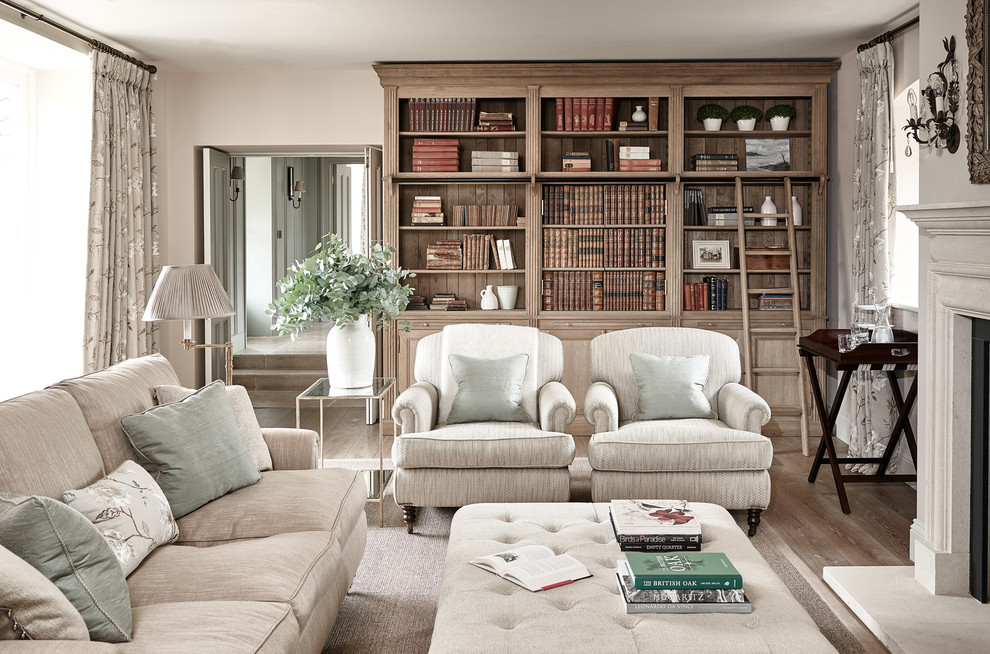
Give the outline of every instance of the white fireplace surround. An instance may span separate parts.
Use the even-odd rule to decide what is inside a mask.
[[[971,341],[972,318],[990,319],[990,201],[897,207],[920,227],[919,269],[920,279],[917,515],[910,533],[912,567],[829,567],[822,572],[827,582],[892,652],[983,651],[990,636],[990,607],[969,596]]]

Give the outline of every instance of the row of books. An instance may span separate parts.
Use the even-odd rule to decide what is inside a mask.
[[[666,216],[666,186],[661,184],[583,185],[543,185],[542,219],[544,225],[664,225]]]
[[[518,206],[514,205],[453,205],[451,209],[451,225],[456,226],[512,226],[518,224]]]
[[[442,201],[441,196],[414,196],[410,221],[412,225],[444,225],[444,214],[442,211]]]
[[[478,120],[477,131],[512,131],[515,129],[514,122],[514,115],[510,112],[494,112],[480,111],[478,115]]]
[[[549,268],[661,268],[665,266],[665,228],[616,228],[612,229],[596,228],[545,228],[543,234],[543,266]]]
[[[467,311],[467,300],[457,299],[455,293],[439,292],[434,294],[429,306],[429,310],[454,311]]]
[[[738,225],[738,211],[736,206],[714,206],[708,208],[706,214],[706,224],[709,226],[721,226],[734,227]],[[755,211],[753,206],[743,206],[743,222],[744,226],[751,226],[756,224],[756,220]],[[748,218],[747,214],[755,214]]]
[[[464,236],[463,241],[450,239],[441,240],[426,246],[426,269],[431,270],[511,270],[517,268],[510,241],[506,239],[497,239],[491,234],[470,234]]]
[[[556,131],[612,131],[616,105],[615,98],[593,97],[567,98],[556,98],[555,107]]]
[[[476,108],[477,103],[475,98],[411,98],[407,101],[410,131],[433,132],[458,131],[462,132],[474,131]]]
[[[512,151],[490,151],[476,150],[471,153],[472,159],[472,172],[519,172],[519,153]]]
[[[684,310],[689,311],[720,311],[727,310],[728,280],[724,278],[704,277],[701,283],[684,283],[683,288]]]
[[[413,143],[412,152],[411,172],[457,172],[459,168],[459,139],[442,139],[416,138]]]
[[[548,311],[662,311],[665,307],[665,273],[661,271],[544,271],[542,275],[542,309]]]
[[[711,154],[696,154],[691,157],[693,171],[737,171],[739,163],[739,154],[727,154],[713,153]]]
[[[792,310],[793,306],[793,293],[762,293],[759,297],[758,310]]]

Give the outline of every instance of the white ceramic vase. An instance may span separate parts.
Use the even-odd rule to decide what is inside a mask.
[[[635,111],[632,113],[631,118],[633,122],[645,122],[647,119],[647,113],[644,111],[642,106],[635,106]]]
[[[374,332],[369,323],[369,315],[360,315],[357,321],[339,322],[328,331],[326,346],[328,377],[330,386],[336,388],[363,388],[371,385],[374,377],[376,348]]]
[[[792,205],[792,209],[793,225],[798,226],[803,225],[803,209],[799,203],[796,196],[791,196]]]
[[[766,196],[764,203],[762,204],[760,212],[763,214],[777,214],[777,208],[771,196]],[[770,217],[765,217],[761,219],[761,226],[777,226],[777,216],[772,216]]]
[[[776,116],[769,119],[772,131],[785,131],[788,129],[790,118],[789,116]]]
[[[754,131],[756,123],[756,118],[750,119],[742,119],[737,121],[737,127],[739,131]]]
[[[497,293],[501,310],[513,310],[515,307],[518,291],[518,286],[512,285],[501,285],[497,287]]]
[[[714,118],[707,118],[702,120],[705,131],[720,131],[722,123],[722,119]]]
[[[499,308],[499,301],[493,289],[493,285],[487,285],[480,293],[481,300],[480,305],[482,310],[495,310]]]

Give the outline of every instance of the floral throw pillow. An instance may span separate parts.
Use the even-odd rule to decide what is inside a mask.
[[[125,576],[129,575],[151,551],[160,545],[169,544],[178,538],[179,531],[166,497],[156,482],[144,468],[133,461],[128,460],[119,466],[115,471],[84,489],[63,492],[64,501],[92,521],[110,546],[122,568]]]

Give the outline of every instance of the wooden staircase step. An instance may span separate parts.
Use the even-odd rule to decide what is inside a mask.
[[[312,370],[326,367],[326,358],[324,354],[269,354],[247,353],[235,353],[234,358],[235,372],[237,368],[246,369],[265,369],[274,370],[301,369]]]
[[[263,390],[294,390],[298,393],[304,390],[317,380],[328,375],[325,368],[315,369],[288,369],[278,370],[256,369],[238,369],[235,362],[233,377],[234,384],[241,385],[250,390],[254,389]]]

